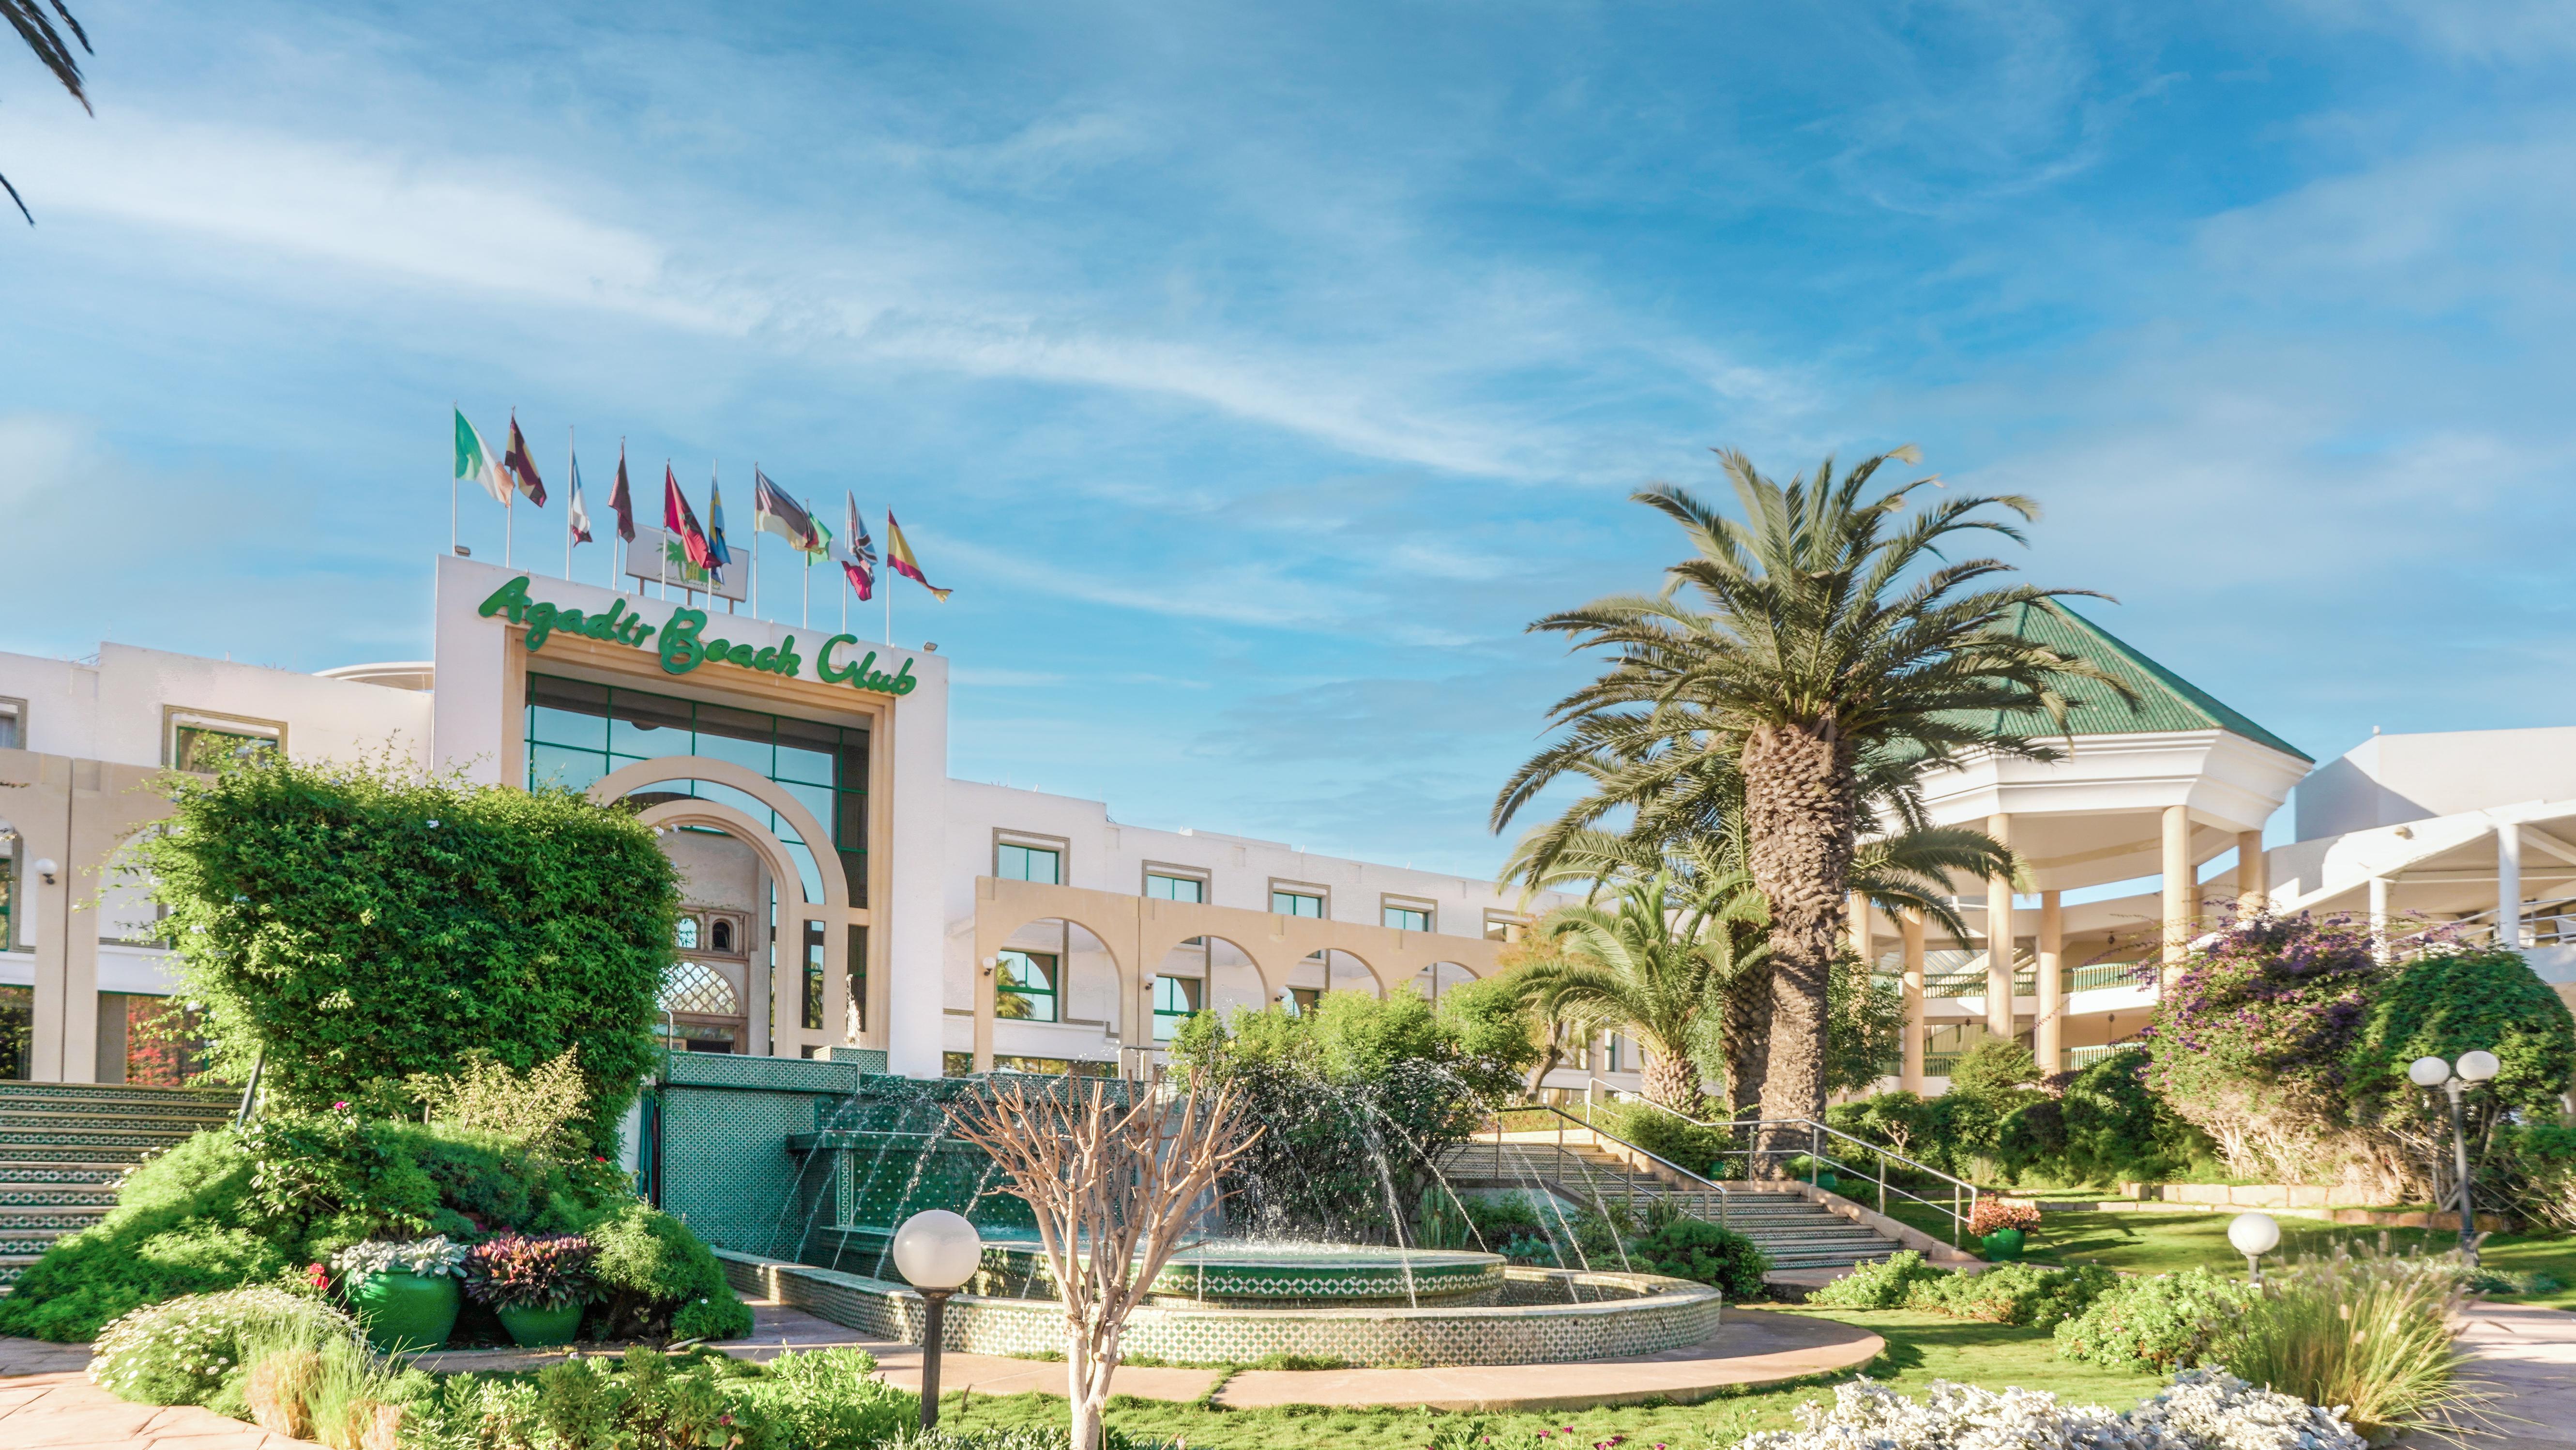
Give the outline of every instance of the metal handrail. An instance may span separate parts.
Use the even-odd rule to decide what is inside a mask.
[[[1557,1148],[1564,1150],[1564,1122],[1573,1122],[1597,1138],[1605,1139],[1645,1158],[1698,1186],[1695,1192],[1717,1194],[1720,1226],[1727,1226],[1731,1199],[1730,1191],[1721,1184],[1579,1118],[1552,1104],[1535,1103],[1497,1110],[1494,1115],[1495,1145],[1498,1156],[1504,1144],[1503,1115],[1508,1112],[1542,1110],[1557,1117]],[[1630,1177],[1628,1199],[1632,1212],[1635,1198],[1634,1180]]]
[[[1816,1181],[1826,1163],[1862,1175],[1859,1166],[1827,1156],[1823,1146],[1826,1136],[1846,1141],[1868,1152],[1876,1161],[1879,1212],[1884,1215],[1891,1186],[1887,1180],[1887,1165],[1891,1160],[1954,1186],[1952,1199],[1948,1205],[1895,1185],[1896,1194],[1952,1217],[1954,1246],[1959,1244],[1984,1192],[1976,1185],[1867,1140],[1811,1119],[1750,1119],[1730,1125],[1750,1129],[1774,1126],[1809,1129],[1810,1187],[1821,1187]],[[1723,1149],[1721,1156],[1751,1155],[1762,1152],[1779,1153],[1776,1149]]]

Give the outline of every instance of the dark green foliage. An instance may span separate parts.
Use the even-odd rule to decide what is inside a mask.
[[[1977,1274],[1948,1274],[1913,1284],[1904,1307],[1978,1321],[2047,1328],[2071,1318],[2120,1281],[2112,1270],[2091,1266],[2061,1270],[2017,1262],[1996,1266]]]
[[[174,821],[137,840],[133,864],[169,911],[159,929],[178,955],[186,994],[203,1003],[220,1070],[241,1074],[264,1047],[271,1102],[313,1111],[383,1093],[410,1073],[448,1071],[460,1044],[473,1043],[507,1066],[525,1071],[573,1047],[591,1088],[589,1132],[601,1143],[653,1060],[649,1029],[677,915],[677,877],[649,831],[626,813],[569,794],[416,782],[393,771],[265,759],[234,766],[213,778],[173,777]]]
[[[2124,1279],[2099,1296],[2084,1312],[2060,1324],[2054,1333],[2059,1355],[2115,1368],[2133,1368],[2163,1374],[2200,1364],[2210,1344],[2253,1303],[2254,1292],[2245,1284],[2197,1267],[2186,1272]]]
[[[2209,1141],[2151,1091],[2144,1081],[2150,1058],[2144,1049],[2128,1048],[2112,1053],[2074,1073],[2049,1080],[2059,1087],[2064,1136],[2062,1176],[2070,1181],[2105,1183],[2154,1180],[2171,1174],[2210,1152]]]
[[[2016,1089],[2038,1082],[2040,1075],[2034,1055],[2029,1048],[2010,1038],[1986,1037],[1959,1058],[1950,1072],[1950,1092],[1956,1094],[1990,1097],[2006,1096]]]
[[[1527,1020],[1511,993],[1492,983],[1445,993],[1438,1009],[1410,991],[1383,999],[1359,992],[1329,992],[1305,1014],[1238,1011],[1229,1020],[1206,1012],[1186,1020],[1173,1044],[1173,1059],[1194,1086],[1231,1086],[1264,1133],[1230,1179],[1239,1208],[1267,1216],[1259,1231],[1312,1230],[1381,1241],[1393,1238],[1386,1167],[1398,1203],[1414,1200],[1440,1160],[1471,1135],[1489,1107],[1518,1095],[1520,1073],[1537,1056]]]
[[[598,1251],[593,1267],[606,1297],[585,1319],[586,1329],[596,1338],[736,1339],[750,1333],[753,1316],[733,1292],[712,1252],[683,1223],[645,1204],[630,1200],[586,1230]]]
[[[1852,1309],[1892,1309],[1904,1306],[1918,1285],[1944,1278],[1947,1272],[1926,1264],[1919,1250],[1901,1250],[1881,1262],[1859,1266],[1809,1295],[1808,1303]]]
[[[470,1248],[462,1272],[464,1294],[477,1302],[499,1308],[517,1307],[553,1310],[588,1302],[597,1294],[597,1281],[591,1266],[597,1250],[581,1235],[524,1235],[504,1232]]]
[[[1651,1230],[1628,1244],[1630,1265],[1648,1272],[1693,1280],[1716,1287],[1733,1300],[1759,1298],[1772,1260],[1750,1238],[1702,1220],[1679,1218]]]
[[[2000,1119],[1997,1131],[1998,1156],[2018,1174],[2064,1161],[2067,1139],[2064,1105],[2058,1098],[2034,1095],[2010,1108]]]
[[[230,1129],[196,1135],[135,1169],[120,1188],[118,1205],[97,1226],[57,1241],[0,1302],[0,1333],[72,1343],[91,1339],[104,1324],[136,1308],[182,1295],[226,1290],[273,1278],[298,1263],[283,1246],[242,1226],[253,1171]]]
[[[1713,1178],[1727,1176],[1721,1166],[1742,1161],[1725,1156],[1736,1145],[1733,1134],[1726,1129],[1703,1126],[1641,1099],[1614,1104],[1602,1111],[1599,1121],[1609,1133],[1688,1171]]]
[[[2373,990],[2360,1031],[2344,1061],[2352,1112],[2362,1121],[2401,1119],[2425,1112],[2425,1096],[2406,1079],[2410,1062],[2427,1055],[2454,1061],[2465,1051],[2482,1048],[2498,1055],[2502,1070],[2476,1095],[2496,1108],[2554,1119],[2576,1068],[2576,1025],[2567,1006],[2516,952],[2492,948],[2442,954],[2428,953],[2402,964]]]
[[[1891,1065],[1901,1057],[1906,1016],[1900,979],[1875,973],[1849,955],[1835,962],[1828,976],[1825,1057],[1825,1090],[1830,1094],[1862,1090],[1894,1070]]]

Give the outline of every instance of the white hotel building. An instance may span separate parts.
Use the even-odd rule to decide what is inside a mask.
[[[1437,991],[1491,973],[1532,903],[1489,882],[1324,856],[1250,838],[1117,824],[1102,803],[951,779],[947,773],[948,666],[945,657],[584,585],[451,557],[437,562],[433,660],[296,673],[110,643],[82,662],[0,653],[0,1076],[62,1081],[166,1081],[169,1055],[137,1032],[173,989],[161,950],[138,939],[148,907],[110,865],[119,841],[166,811],[153,779],[228,750],[272,748],[304,760],[395,754],[491,784],[566,786],[637,804],[681,869],[687,910],[664,1030],[691,1050],[805,1056],[843,1045],[883,1051],[890,1070],[919,1076],[998,1068],[1136,1074],[1190,1010],[1301,1003],[1328,989]],[[1866,953],[1905,979],[1912,1023],[1895,1081],[1938,1092],[1949,1057],[1984,1030],[2027,1037],[2052,1066],[2074,1066],[2145,1026],[2157,983],[2135,965],[2190,937],[2219,898],[2375,915],[2397,935],[2442,920],[2524,941],[2553,982],[2576,979],[2576,728],[2377,738],[2324,767],[2100,630],[2024,621],[2132,680],[2142,708],[2086,710],[2062,762],[1985,761],[1935,783],[1935,815],[2002,834],[2027,862],[2022,880],[1958,885],[1972,927],[2010,920],[2010,935],[1951,944],[1871,912],[1853,923]],[[1614,1039],[1595,1044],[1548,1079],[1563,1091],[1636,1086],[1634,1049]],[[2264,852],[2260,835],[2297,785],[2296,841]]]

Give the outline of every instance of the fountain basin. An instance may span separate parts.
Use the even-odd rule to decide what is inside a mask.
[[[1351,1246],[1214,1241],[1179,1250],[1155,1279],[1152,1292],[1205,1304],[1413,1304],[1498,1294],[1505,1284],[1503,1256],[1486,1253]]]
[[[1567,1271],[1506,1266],[1502,1303],[1491,1305],[1240,1306],[1154,1303],[1136,1309],[1123,1336],[1124,1353],[1184,1365],[1244,1364],[1283,1354],[1361,1367],[1548,1364],[1653,1354],[1704,1342],[1718,1331],[1723,1300],[1717,1290],[1697,1283],[1647,1274]],[[874,1337],[920,1343],[924,1327],[923,1302],[910,1287],[861,1275],[718,1250],[736,1290],[784,1302]],[[962,1352],[1031,1358],[1064,1350],[1064,1312],[1053,1299],[961,1295],[948,1301],[942,1347]]]

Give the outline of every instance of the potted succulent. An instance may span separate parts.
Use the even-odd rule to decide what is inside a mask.
[[[1979,1239],[1985,1258],[1994,1261],[2007,1261],[2020,1258],[2028,1234],[2040,1225],[2040,1212],[2036,1205],[1983,1196],[1970,1213],[1968,1232]]]
[[[569,1344],[580,1326],[584,1306],[597,1296],[597,1282],[591,1267],[597,1250],[587,1238],[574,1234],[535,1236],[504,1233],[475,1246],[467,1253],[464,1268],[464,1292],[493,1309],[514,1342],[524,1348]]]
[[[447,1341],[460,1308],[458,1273],[468,1250],[441,1235],[410,1241],[369,1241],[350,1246],[334,1256],[330,1265],[341,1281],[343,1295],[366,1330],[370,1342],[381,1354],[433,1348]]]

